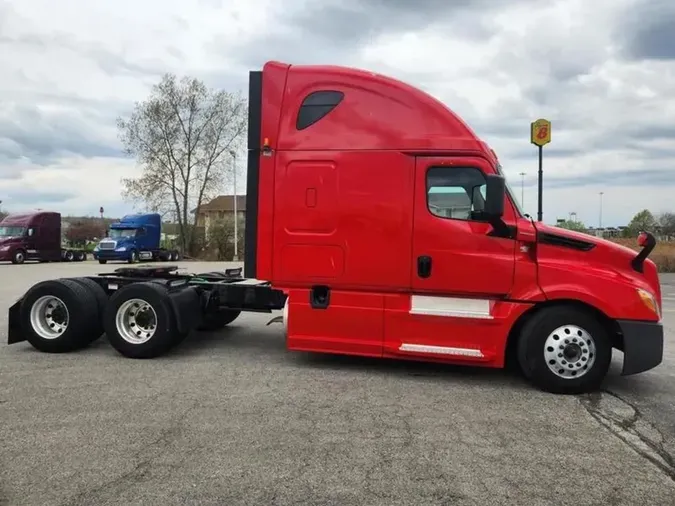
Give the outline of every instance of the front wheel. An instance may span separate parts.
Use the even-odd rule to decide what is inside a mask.
[[[98,263],[103,265],[107,264],[107,260],[104,259],[100,259],[99,258]]]
[[[23,264],[25,261],[25,253],[24,251],[19,249],[20,250],[16,250],[12,256],[12,263],[15,264]]]
[[[585,310],[567,306],[553,306],[539,311],[530,318],[523,327],[518,343],[518,361],[524,375],[529,381],[542,390],[552,393],[565,394],[578,394],[591,392],[599,389],[609,369],[612,356],[612,344],[609,334],[597,317]]]
[[[130,253],[130,256],[128,262],[130,264],[134,264],[138,262],[139,260],[139,255],[137,251],[136,250],[132,250]]]

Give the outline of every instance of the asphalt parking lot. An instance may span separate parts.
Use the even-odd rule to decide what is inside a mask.
[[[590,396],[563,397],[540,393],[515,376],[499,371],[291,353],[285,350],[279,325],[264,326],[270,315],[243,315],[222,333],[194,335],[166,357],[145,361],[124,359],[102,339],[84,351],[63,355],[41,354],[25,343],[6,346],[7,309],[31,284],[43,279],[91,274],[112,268],[88,262],[83,264],[0,265],[0,505],[171,505],[175,504],[236,505],[557,505],[667,505],[675,503],[675,385],[675,276],[662,277],[667,339],[665,362],[654,370],[634,377],[619,377],[620,353],[616,352],[614,366],[603,393]],[[227,265],[184,263],[193,271],[212,271]]]

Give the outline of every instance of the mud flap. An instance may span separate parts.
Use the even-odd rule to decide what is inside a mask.
[[[9,308],[8,323],[8,344],[13,344],[25,341],[26,339],[22,331],[20,317],[20,310],[23,298],[21,298]]]

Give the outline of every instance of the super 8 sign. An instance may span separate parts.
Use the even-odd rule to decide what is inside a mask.
[[[551,142],[551,122],[545,119],[539,119],[531,123],[531,143],[540,147],[545,145]]]

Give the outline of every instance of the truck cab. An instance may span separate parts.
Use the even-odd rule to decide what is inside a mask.
[[[133,264],[141,260],[153,260],[155,255],[159,254],[159,248],[161,233],[161,216],[155,212],[150,214],[140,214],[126,215],[118,222],[111,224],[107,236],[98,243],[93,252],[95,259],[102,263],[106,263],[111,260],[116,261],[122,260]]]
[[[654,238],[642,239],[646,249],[641,255],[611,242],[535,222],[523,213],[495,153],[462,119],[437,99],[403,82],[376,73],[336,66],[292,65],[273,61],[249,75],[249,121],[245,276],[268,280],[287,294],[284,321],[289,349],[501,367],[512,354],[527,377],[547,390],[570,394],[596,387],[607,372],[614,348],[624,353],[623,374],[631,374],[655,367],[662,359],[661,293],[656,267],[647,257]]]
[[[61,239],[61,217],[59,213],[51,212],[30,213],[8,215],[0,223],[0,261],[10,261],[15,264],[23,264],[26,260],[60,261],[62,256]]]

